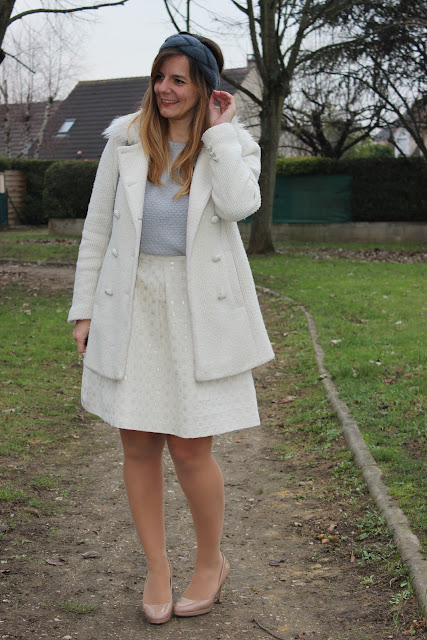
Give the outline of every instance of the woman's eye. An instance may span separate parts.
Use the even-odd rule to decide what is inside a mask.
[[[184,80],[177,78],[176,81],[176,83],[181,85],[186,83],[184,81]]]

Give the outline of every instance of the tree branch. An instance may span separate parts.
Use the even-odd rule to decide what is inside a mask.
[[[259,98],[249,90],[236,81],[230,76],[229,77],[226,73],[222,73],[221,76],[223,78],[233,86],[240,91],[245,94],[259,106],[262,107],[262,100]]]
[[[14,22],[26,16],[31,14],[44,13],[59,13],[66,14],[78,12],[88,10],[95,10],[106,7],[113,6],[123,5],[130,0],[119,0],[115,2],[107,2],[100,4],[91,5],[67,9],[47,9],[43,8],[27,10],[16,15],[9,19],[8,26],[10,26]]]
[[[168,0],[164,0],[164,4],[171,21],[177,32],[180,32],[181,30],[176,21],[170,9],[169,3]]]

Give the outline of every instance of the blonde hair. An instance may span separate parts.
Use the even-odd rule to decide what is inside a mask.
[[[161,177],[166,169],[173,181],[183,186],[173,198],[177,199],[189,193],[194,169],[195,160],[203,145],[201,138],[203,134],[209,127],[209,105],[210,93],[205,79],[201,73],[195,60],[187,56],[189,63],[190,77],[198,89],[199,97],[194,109],[192,121],[189,128],[189,140],[172,165],[170,167],[170,153],[168,141],[168,120],[161,115],[158,108],[154,88],[155,81],[165,60],[172,55],[185,55],[179,48],[161,50],[154,60],[151,73],[150,84],[144,96],[141,107],[141,112],[131,124],[139,121],[139,133],[143,148],[149,162],[148,178],[153,184],[162,186]],[[222,54],[217,44],[207,39],[198,37],[205,44],[211,44],[210,48],[213,52],[218,61],[219,68],[221,73],[223,62]]]

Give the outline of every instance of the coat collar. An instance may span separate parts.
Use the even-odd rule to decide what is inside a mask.
[[[143,209],[148,169],[148,162],[140,142],[127,146],[118,146],[118,154],[121,179],[132,218],[136,229],[140,229]],[[195,167],[189,197],[189,202],[187,226],[187,255],[189,255],[200,220],[212,192],[212,186],[210,178],[209,157],[208,151],[204,147],[200,152]]]

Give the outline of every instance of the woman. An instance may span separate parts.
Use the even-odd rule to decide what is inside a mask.
[[[73,334],[79,353],[86,350],[82,386],[82,406],[119,429],[124,453],[124,479],[134,523],[145,553],[148,572],[143,595],[143,610],[150,623],[168,622],[173,609],[177,616],[193,616],[209,612],[231,567],[220,549],[224,509],[223,475],[211,453],[212,435],[260,424],[251,370],[274,357],[259,308],[252,276],[236,223],[259,209],[260,148],[235,119],[234,99],[230,94],[217,90],[224,59],[218,46],[210,40],[184,33],[167,38],[154,61],[150,83],[139,113],[115,120],[105,134],[109,139],[99,164],[77,262],[74,297],[68,320],[76,323]],[[179,601],[172,607],[172,569],[166,553],[163,501],[162,452],[166,442],[180,483],[189,503],[197,539],[197,554],[193,578]]]

